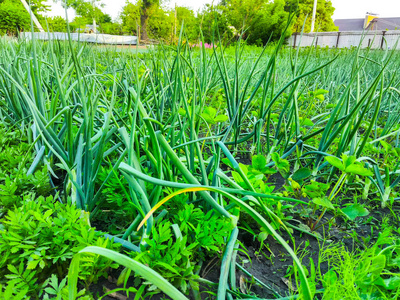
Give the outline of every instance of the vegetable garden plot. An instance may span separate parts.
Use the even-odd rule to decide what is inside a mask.
[[[2,297],[45,299],[55,295],[61,299],[100,299],[92,287],[104,284],[104,276],[118,286],[106,285],[108,292],[139,299],[167,295],[174,299],[215,299],[282,298],[295,294],[301,299],[367,299],[396,299],[400,293],[398,257],[399,248],[398,209],[400,172],[399,149],[399,54],[395,51],[304,49],[285,49],[283,37],[278,43],[264,48],[250,47],[239,41],[234,47],[192,48],[182,41],[176,46],[163,45],[146,53],[99,51],[90,45],[67,42],[0,42],[1,153],[0,157],[1,179],[0,276]]]

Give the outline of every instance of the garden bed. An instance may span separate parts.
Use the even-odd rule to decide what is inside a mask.
[[[400,122],[398,52],[286,48],[283,37],[276,44],[262,48],[247,46],[242,41],[231,47],[199,48],[183,43],[170,47],[159,47],[140,53],[106,50],[86,44],[0,40],[0,118],[0,299],[227,299],[396,299],[400,297],[399,242]]]

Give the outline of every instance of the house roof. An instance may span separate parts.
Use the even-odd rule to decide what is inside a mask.
[[[364,19],[336,19],[334,22],[335,26],[339,27],[339,31],[362,31],[364,26]]]
[[[371,30],[381,31],[384,30],[400,30],[400,17],[396,17],[394,18],[377,18],[371,21],[369,28]],[[364,31],[364,26],[365,18],[359,18],[357,19],[337,19],[334,21],[335,25],[339,27],[339,31]]]
[[[375,25],[374,26],[373,30],[400,30],[400,17],[395,17],[397,18],[378,18]]]

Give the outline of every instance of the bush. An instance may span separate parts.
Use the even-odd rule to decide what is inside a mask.
[[[224,243],[224,239],[233,228],[228,220],[223,220],[218,216],[210,212],[206,214],[199,208],[197,208],[192,204],[185,206],[185,210],[179,209],[171,209],[171,219],[173,223],[168,220],[164,220],[152,228],[151,238],[145,239],[148,247],[134,257],[137,260],[148,266],[160,274],[175,286],[186,293],[188,290],[188,284],[193,290],[198,290],[198,277],[199,266],[195,263],[200,259],[204,261],[208,257],[220,256]]]
[[[0,213],[5,214],[8,209],[21,205],[25,198],[29,198],[34,194],[38,196],[43,195],[47,195],[51,192],[52,188],[49,182],[49,177],[46,166],[40,166],[34,174],[27,175],[28,168],[33,161],[34,157],[29,150],[31,146],[22,135],[20,131],[14,131],[8,130],[4,127],[0,127]]]
[[[14,3],[10,1],[6,1],[0,4],[0,35],[8,34],[11,35],[17,35],[21,31],[29,30],[30,26],[30,19],[29,15],[25,9],[20,5]]]
[[[67,32],[67,24],[65,19],[59,16],[55,16],[46,19],[48,25],[49,31],[54,32]]]
[[[9,211],[7,215],[0,222],[0,278],[7,278],[12,281],[16,289],[28,287],[30,292],[39,292],[42,285],[51,274],[55,274],[60,278],[64,278],[73,255],[85,247],[91,245],[116,249],[117,245],[102,237],[103,233],[97,232],[89,225],[88,215],[71,204],[56,203],[51,195],[47,198],[41,197],[24,202],[22,206]],[[96,281],[101,276],[106,276],[109,268],[114,268],[118,266],[107,259],[90,254],[84,256],[85,263],[81,264],[80,277],[87,286]]]

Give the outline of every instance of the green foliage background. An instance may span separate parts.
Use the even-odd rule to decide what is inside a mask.
[[[23,7],[22,4],[18,4],[11,0],[7,0],[0,3],[0,34],[3,35],[5,34],[14,35],[19,31],[29,28],[29,15]]]
[[[217,37],[217,30],[225,44],[234,41],[242,34],[248,44],[263,45],[270,39],[277,40],[280,36],[291,12],[296,12],[296,16],[290,29],[287,33],[288,37],[292,32],[300,32],[306,19],[304,31],[310,31],[313,0],[224,0],[214,5],[207,4],[201,9],[196,12],[187,7],[181,6],[170,8],[162,1],[127,1],[121,12],[118,20],[112,20],[110,16],[102,11],[104,4],[100,1],[95,1],[95,7],[91,1],[79,0],[73,0],[68,3],[68,7],[73,8],[77,16],[69,23],[73,31],[82,30],[95,19],[99,31],[106,34],[129,35],[138,35],[138,28],[146,26],[146,33],[150,39],[155,39],[170,43],[176,42],[183,24],[185,28],[185,39],[197,44],[202,32],[205,42],[212,43],[213,36]],[[30,30],[29,15],[23,7],[19,0],[1,0],[0,5],[0,34],[16,35],[20,31]],[[317,31],[337,31],[332,19],[334,9],[330,0],[318,0],[316,23]],[[32,4],[32,10],[45,28],[47,23],[51,31],[66,32],[66,21],[61,17],[44,18],[41,14],[47,10],[43,0],[35,0]],[[144,14],[148,17],[144,22],[143,18]]]

